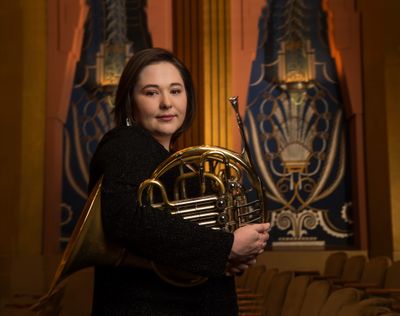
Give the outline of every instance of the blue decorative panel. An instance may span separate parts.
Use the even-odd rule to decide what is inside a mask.
[[[347,127],[343,112],[343,105],[334,61],[331,56],[328,43],[326,17],[321,5],[321,0],[271,0],[266,3],[259,21],[259,33],[257,53],[252,65],[246,112],[244,122],[251,150],[257,170],[263,181],[267,198],[268,220],[272,222],[271,239],[273,246],[297,246],[338,247],[351,246],[353,242],[353,233],[351,205],[351,189],[348,168]]]
[[[121,72],[126,62],[135,51],[152,46],[150,34],[147,29],[147,21],[145,13],[146,0],[88,0],[87,3],[90,9],[85,26],[84,40],[79,61],[77,65],[73,88],[70,101],[67,121],[64,128],[63,188],[62,193],[61,218],[61,247],[66,245],[86,200],[89,175],[89,162],[101,137],[113,126],[112,108],[113,94]]]

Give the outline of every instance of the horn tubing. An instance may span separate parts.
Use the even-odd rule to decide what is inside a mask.
[[[250,153],[249,146],[249,145],[245,136],[242,119],[239,112],[238,97],[239,96],[234,96],[229,98],[229,100],[235,112],[235,114],[243,144],[244,146],[244,150],[246,154],[249,163],[252,169],[254,170],[254,164]]]

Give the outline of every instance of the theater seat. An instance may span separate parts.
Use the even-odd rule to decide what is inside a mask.
[[[319,316],[323,305],[324,305],[328,298],[330,294],[331,290],[331,285],[329,281],[323,280],[313,281],[307,289],[303,303],[300,311],[299,316]]]
[[[364,293],[360,290],[352,288],[342,288],[332,292],[322,307],[320,312],[320,316],[337,316],[344,305],[353,304],[360,301]]]
[[[386,256],[380,256],[376,257],[372,257],[369,261],[365,263],[363,271],[360,280],[354,283],[352,282],[344,284],[345,286],[350,287],[355,287],[361,289],[365,289],[369,288],[374,287],[382,288],[384,284],[385,278],[385,274],[387,269],[392,263],[390,258]]]
[[[286,294],[286,297],[282,309],[281,316],[298,316],[299,312],[301,309],[307,289],[313,277],[306,275],[297,276],[290,281]]]
[[[376,298],[372,299],[364,299],[358,302],[346,305],[342,307],[337,316],[376,316],[384,314],[382,313],[387,313],[391,311],[390,308],[391,300],[380,298]]]

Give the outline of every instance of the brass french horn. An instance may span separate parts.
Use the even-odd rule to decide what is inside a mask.
[[[237,96],[229,99],[235,111],[245,150],[240,154],[221,147],[209,146],[200,146],[186,148],[175,153],[157,167],[149,179],[145,180],[138,189],[138,200],[140,205],[148,203],[153,207],[163,209],[175,215],[181,216],[185,219],[214,229],[232,232],[242,226],[252,223],[260,223],[265,221],[264,198],[261,182],[254,170],[243,129],[242,122],[239,114]],[[100,203],[101,179],[91,193],[80,216],[57,270],[48,293],[32,308],[35,310],[46,302],[69,275],[84,268],[97,265],[128,266],[152,269],[165,281],[177,286],[194,286],[203,283],[207,278],[183,271],[179,271],[138,256],[107,240],[102,228]],[[178,172],[173,189],[173,198],[169,197],[166,189],[161,179],[165,173],[176,167]],[[193,180],[199,182],[199,195],[195,197],[188,195],[186,183]],[[157,189],[162,200],[156,201],[154,193]]]

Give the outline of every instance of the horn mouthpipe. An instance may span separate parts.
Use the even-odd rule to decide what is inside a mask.
[[[247,157],[248,162],[252,169],[254,170],[254,164],[252,160],[248,143],[244,131],[242,119],[239,112],[238,97],[239,96],[234,96],[229,98],[229,100],[235,112],[235,114],[240,133],[244,148],[244,151]]]

